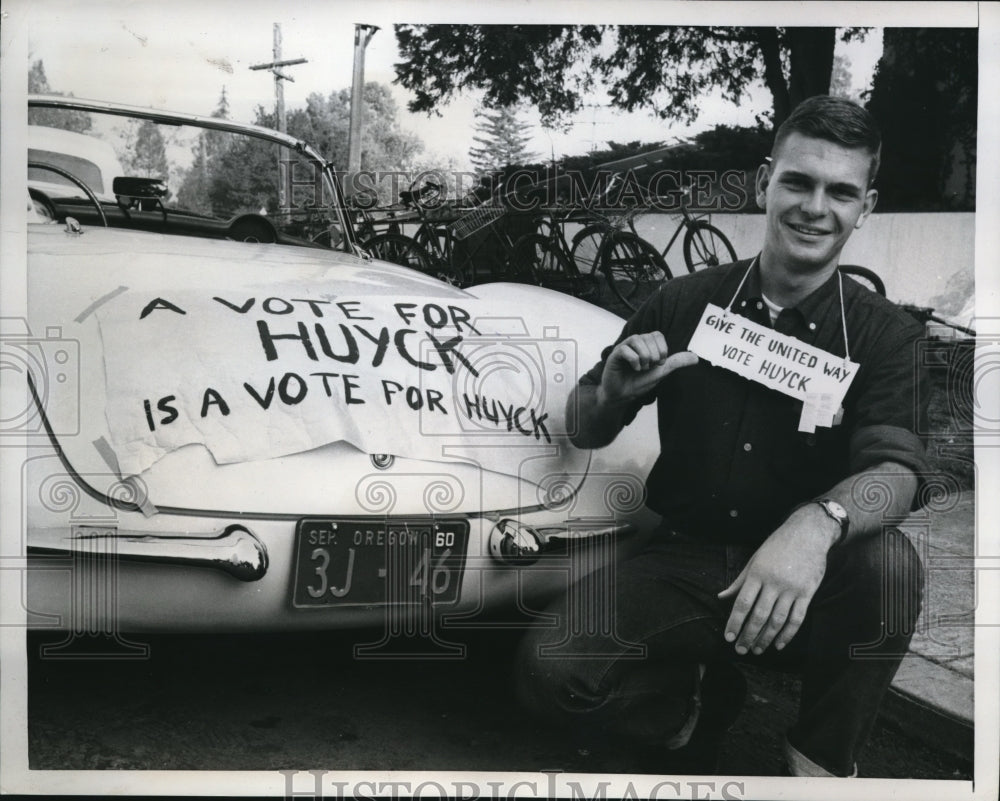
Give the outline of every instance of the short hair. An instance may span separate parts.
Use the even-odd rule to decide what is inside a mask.
[[[789,135],[796,132],[808,137],[826,140],[847,148],[865,150],[871,157],[868,181],[868,188],[873,184],[880,165],[881,145],[881,132],[872,115],[858,104],[848,99],[826,95],[816,95],[805,100],[795,107],[791,114],[778,128],[772,149],[772,159],[776,157],[780,146]]]

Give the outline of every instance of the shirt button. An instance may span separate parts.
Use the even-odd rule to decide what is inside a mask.
[[[745,307],[746,306],[746,302],[745,300],[740,303],[741,307]]]
[[[730,510],[729,515],[732,519],[738,517],[738,510],[734,509]]]
[[[759,310],[763,308],[763,306],[762,302],[757,302],[756,304],[756,308]]]
[[[817,326],[816,327],[816,323],[812,322],[808,323],[808,327],[811,331],[815,331]]]
[[[748,442],[743,445],[743,450],[749,453],[752,449],[752,444]]]

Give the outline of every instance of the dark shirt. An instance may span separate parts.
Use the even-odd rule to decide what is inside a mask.
[[[861,364],[845,398],[842,423],[807,434],[797,431],[803,402],[702,360],[668,375],[651,394],[629,408],[626,418],[630,423],[643,404],[657,400],[660,454],[647,480],[647,505],[665,517],[665,525],[688,534],[726,542],[759,543],[768,536],[797,504],[823,494],[844,478],[886,461],[902,464],[919,475],[927,472],[923,443],[917,433],[924,431],[927,391],[916,392],[916,382],[924,380],[916,359],[916,344],[924,330],[913,318],[887,300],[844,275],[843,292],[850,360]],[[731,302],[751,262],[743,261],[676,278],[663,285],[625,325],[618,341],[632,334],[661,330],[671,354],[685,350],[708,302],[725,308]],[[846,354],[837,273],[793,308],[782,309],[773,328],[840,357]],[[755,265],[732,306],[733,311],[765,326],[773,327],[761,294],[759,268]],[[603,351],[602,360],[581,378],[581,383],[598,384],[612,346]]]

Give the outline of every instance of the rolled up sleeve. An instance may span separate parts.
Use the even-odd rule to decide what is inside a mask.
[[[930,467],[926,457],[926,450],[922,439],[913,432],[901,427],[889,425],[874,425],[859,429],[854,432],[849,443],[850,451],[849,460],[854,473],[863,471],[883,462],[894,462],[907,467],[919,476],[929,473]]]

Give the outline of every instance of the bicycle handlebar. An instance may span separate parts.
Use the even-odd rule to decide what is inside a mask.
[[[901,308],[922,323],[933,322],[952,328],[956,330],[974,337],[976,336],[976,330],[946,320],[938,316],[931,307],[924,307],[908,304],[900,304]]]

